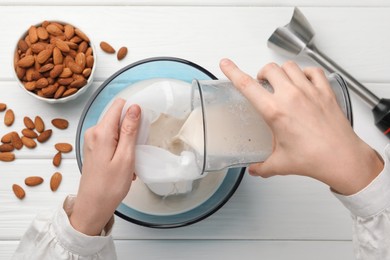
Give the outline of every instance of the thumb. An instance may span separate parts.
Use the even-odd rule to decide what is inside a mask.
[[[114,157],[116,157],[120,160],[131,160],[133,164],[134,153],[140,122],[141,108],[137,105],[131,105],[127,111],[120,128],[119,141],[115,152]]]
[[[266,160],[266,161],[259,163],[252,164],[248,167],[248,171],[250,175],[255,176],[259,176],[265,178],[271,177],[279,174],[275,166],[272,162],[272,155],[271,157]]]

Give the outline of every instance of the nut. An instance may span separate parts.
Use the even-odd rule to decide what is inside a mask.
[[[25,179],[25,185],[30,186],[36,186],[40,184],[44,181],[42,177],[36,176],[31,176],[26,178]]]
[[[13,184],[12,188],[15,195],[18,199],[23,199],[25,196],[25,192],[23,188],[16,184]]]
[[[15,149],[19,150],[23,147],[23,143],[18,133],[16,132],[12,132],[11,137],[11,143]]]
[[[117,59],[120,60],[124,59],[126,57],[128,50],[126,47],[121,47],[118,52],[117,55]]]
[[[35,127],[38,132],[41,133],[45,130],[45,125],[41,117],[37,116],[36,116],[34,121],[35,123]]]
[[[101,43],[100,41],[100,46],[101,48],[104,52],[112,54],[115,53],[115,49],[108,43],[104,41],[102,41]]]
[[[24,116],[23,122],[24,120],[24,124],[26,127],[27,128],[32,130],[35,129],[35,125],[33,121],[30,119],[32,118],[30,118],[26,116],[25,118]]]
[[[12,144],[5,143],[7,144],[4,144],[0,145],[0,152],[11,152],[15,149],[14,148]]]
[[[69,122],[67,120],[59,118],[56,118],[51,121],[53,125],[54,126],[59,129],[64,129],[68,128]]]
[[[59,143],[55,144],[55,146],[56,150],[63,153],[67,153],[71,152],[73,148],[71,144],[67,143]]]
[[[5,111],[7,107],[5,103],[0,103],[0,112]]]
[[[44,131],[37,137],[38,142],[42,143],[47,141],[51,136],[52,135],[52,131],[53,130],[49,129]]]
[[[15,158],[15,157],[14,153],[10,152],[1,152],[0,155],[0,161],[7,162],[13,161]]]
[[[36,147],[37,144],[36,143],[33,139],[23,136],[22,135],[21,140],[25,147],[26,146],[28,148],[32,149]]]
[[[53,174],[50,181],[50,187],[53,192],[57,190],[62,180],[62,176],[61,173],[57,172]]]
[[[62,159],[62,154],[61,152],[57,152],[55,156],[53,158],[53,165],[57,167],[59,167],[61,163]]]
[[[5,114],[4,119],[4,123],[6,126],[10,126],[14,123],[15,117],[14,113],[12,109],[8,109]]]

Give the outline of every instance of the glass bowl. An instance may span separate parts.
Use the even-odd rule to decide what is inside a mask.
[[[243,178],[245,168],[233,168],[225,171],[210,173],[205,177],[194,182],[192,191],[184,194],[162,197],[155,194],[138,178],[132,185],[129,193],[116,210],[115,214],[126,220],[142,226],[157,228],[172,228],[190,225],[210,216],[225,204],[232,196]],[[193,79],[204,80],[216,79],[215,76],[200,66],[189,61],[177,58],[167,57],[158,57],[139,61],[125,67],[117,72],[104,82],[89,100],[83,112],[78,126],[76,140],[76,153],[78,165],[81,172],[83,160],[82,150],[85,131],[90,127],[96,125],[106,108],[116,97],[120,97],[124,90],[131,88],[139,82],[148,80],[169,79],[181,81],[190,85]]]

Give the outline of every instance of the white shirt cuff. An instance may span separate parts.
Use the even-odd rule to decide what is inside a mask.
[[[101,236],[89,236],[82,233],[74,229],[70,223],[68,216],[70,215],[73,209],[74,201],[75,196],[68,196],[65,200],[63,206],[54,214],[53,219],[53,223],[54,231],[59,242],[65,248],[70,251],[82,256],[95,254],[101,251],[108,243],[112,243],[111,232],[114,221],[114,218],[112,217],[102,232]]]
[[[333,193],[344,205],[353,215],[358,216],[363,218],[367,218],[376,215],[380,213],[384,210],[389,207],[390,203],[390,160],[389,162],[390,154],[390,145],[387,145],[385,149],[384,167],[382,171],[370,184],[360,191],[355,194],[347,196],[341,195],[342,194]]]

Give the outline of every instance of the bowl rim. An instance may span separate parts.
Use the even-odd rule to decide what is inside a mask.
[[[161,61],[171,61],[186,64],[199,70],[204,73],[212,79],[215,80],[219,79],[210,72],[199,65],[190,61],[181,58],[165,56],[153,57],[140,60],[126,66],[116,72],[103,82],[93,94],[85,105],[81,115],[79,123],[76,132],[76,157],[78,166],[81,174],[82,172],[81,149],[79,139],[80,141],[82,127],[84,123],[85,117],[90,107],[102,90],[112,81],[118,76],[124,72],[134,67],[147,63]],[[215,207],[199,216],[196,217],[191,220],[170,224],[162,224],[143,221],[129,217],[115,209],[115,215],[135,224],[146,227],[160,229],[167,229],[183,227],[196,223],[212,215],[225,205],[230,199],[239,186],[243,178],[246,168],[244,167],[240,167],[238,177],[236,181],[230,190],[226,195]]]
[[[18,41],[25,38],[22,38],[28,35],[28,29],[22,33],[20,37],[17,40],[14,46],[15,46],[12,57],[12,66],[13,76],[17,83],[18,83],[19,87],[23,89],[23,91],[36,98],[39,100],[52,104],[63,103],[76,99],[78,97],[83,93],[92,85],[93,81],[93,77],[95,73],[97,61],[96,49],[91,38],[87,35],[90,40],[89,44],[92,49],[93,56],[94,60],[94,63],[92,67],[91,73],[87,81],[87,84],[80,89],[74,94],[67,97],[57,99],[51,98],[45,98],[38,95],[32,92],[27,90],[22,82],[18,77],[15,70],[16,66],[14,57],[16,52],[18,49]],[[67,22],[60,20],[46,20],[49,22],[54,22],[59,23],[62,25],[68,24],[74,27],[79,29],[83,32],[85,32],[83,29],[77,26],[77,27],[72,23]],[[45,20],[41,22],[33,25],[34,26],[41,26]]]

